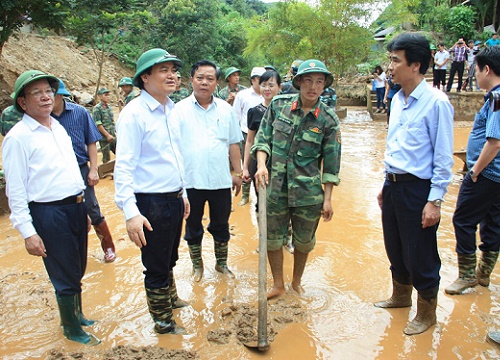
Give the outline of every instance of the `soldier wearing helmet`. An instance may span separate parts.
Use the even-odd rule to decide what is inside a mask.
[[[219,97],[224,100],[225,100],[231,105],[233,105],[234,99],[237,93],[242,90],[247,88],[239,84],[241,70],[235,67],[230,67],[224,72],[224,77],[228,85],[219,92]]]
[[[279,95],[274,98],[264,115],[251,152],[257,160],[257,170],[254,179],[258,184],[267,187],[268,256],[274,283],[267,296],[270,298],[282,295],[285,291],[283,273],[283,257],[282,246],[288,242],[288,228],[290,221],[292,226],[292,242],[295,248],[292,287],[299,294],[303,292],[301,280],[308,256],[315,246],[315,233],[321,216],[326,221],[330,221],[333,214],[331,199],[333,186],[340,183],[339,175],[341,150],[339,121],[335,112],[320,100],[321,93],[333,83],[333,76],[320,60],[311,59],[303,62],[293,80],[293,86],[299,90],[298,94]]]
[[[132,79],[128,77],[124,77],[120,80],[118,85],[123,93],[124,97],[124,100],[119,100],[120,105],[124,106],[128,104],[131,100],[135,98],[137,95],[134,90],[133,86]]]
[[[298,91],[293,85],[292,81],[293,79],[296,75],[298,71],[299,66],[303,63],[303,61],[298,59],[293,62],[292,63],[289,72],[286,74],[285,79],[286,80],[282,85],[282,89],[280,93],[281,94],[285,94],[298,93]]]

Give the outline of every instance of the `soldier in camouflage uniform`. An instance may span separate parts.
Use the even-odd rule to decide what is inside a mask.
[[[225,100],[231,105],[233,105],[234,99],[237,93],[242,90],[247,88],[239,84],[241,70],[235,67],[229,67],[225,72],[224,76],[226,81],[229,84],[219,92],[219,97],[224,100]]]
[[[128,77],[123,77],[119,82],[118,86],[119,86],[122,91],[124,95],[124,100],[119,100],[120,105],[124,106],[126,105],[137,96],[136,92],[134,90],[132,79]]]
[[[326,221],[331,220],[333,213],[331,198],[333,186],[340,184],[339,175],[341,150],[339,121],[334,111],[322,103],[319,98],[324,89],[332,84],[334,78],[321,61],[309,60],[302,63],[292,84],[300,90],[299,94],[275,96],[263,118],[252,149],[252,154],[257,160],[257,170],[254,179],[259,185],[268,187],[267,194],[268,256],[274,282],[273,288],[268,292],[268,298],[282,295],[285,291],[283,276],[283,257],[282,246],[287,243],[289,221],[293,228],[292,242],[295,247],[292,289],[302,294],[301,279],[309,253],[315,247],[315,232],[321,217]]]
[[[176,90],[169,96],[171,100],[175,103],[176,103],[182,100],[190,95],[189,91],[185,88],[181,86],[182,84],[182,78],[180,72],[177,72],[177,81]]]
[[[281,94],[294,94],[299,93],[298,89],[295,88],[292,83],[293,79],[297,73],[299,67],[302,63],[302,60],[295,60],[291,65],[289,72],[285,75],[285,80],[286,80],[282,85],[282,89],[280,93]]]
[[[8,133],[13,126],[22,119],[23,115],[24,114],[20,112],[13,106],[15,105],[11,105],[4,109],[1,115],[0,124],[0,132],[4,137]]]
[[[93,108],[92,116],[99,131],[103,137],[103,139],[99,141],[102,154],[102,159],[103,163],[110,161],[110,150],[115,153],[116,144],[115,139],[115,133],[116,135],[113,111],[112,107],[110,105],[110,91],[105,88],[101,88],[98,92],[100,103]]]

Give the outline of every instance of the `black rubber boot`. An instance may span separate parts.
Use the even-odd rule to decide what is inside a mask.
[[[57,302],[58,303],[63,331],[64,336],[70,340],[92,346],[98,345],[102,342],[92,334],[84,331],[81,326],[79,317],[77,313],[77,295],[63,296],[56,296]]]

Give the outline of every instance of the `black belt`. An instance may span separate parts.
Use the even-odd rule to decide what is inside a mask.
[[[76,195],[67,197],[61,200],[54,201],[48,202],[33,202],[31,203],[42,205],[69,205],[81,203],[84,201],[84,195],[83,191],[80,195]]]
[[[135,193],[136,196],[153,196],[163,198],[181,198],[183,194],[183,190],[182,189],[179,191],[163,193]]]
[[[463,63],[466,61],[454,61],[454,63],[460,63],[458,64]]]
[[[401,182],[418,180],[421,179],[409,173],[400,174],[392,173],[386,173],[386,175],[385,176],[388,181],[393,182]]]

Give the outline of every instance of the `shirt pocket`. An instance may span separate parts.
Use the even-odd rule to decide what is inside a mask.
[[[217,125],[214,129],[216,139],[225,142],[229,142],[229,124],[230,123],[219,120],[217,120]]]
[[[278,118],[272,123],[273,129],[273,147],[285,151],[288,147],[293,128],[292,124],[279,118]]]
[[[297,155],[301,157],[314,158],[318,158],[321,154],[321,146],[323,138],[323,133],[317,133],[307,130],[303,133],[302,140],[302,144],[298,150]]]

